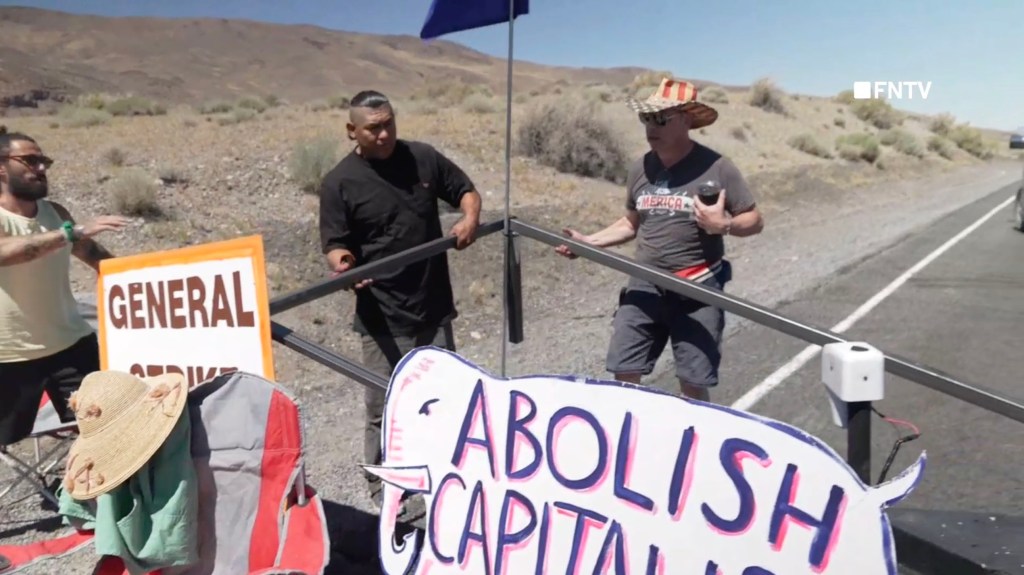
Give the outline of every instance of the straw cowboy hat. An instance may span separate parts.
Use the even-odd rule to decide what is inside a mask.
[[[188,395],[187,382],[182,374],[170,373],[150,378],[140,378],[128,373],[109,370],[89,373],[83,380],[79,390],[68,401],[76,416],[79,433],[69,452],[63,487],[76,500],[90,499],[113,490],[131,477],[156,453],[173,430],[185,407]]]
[[[690,129],[698,129],[712,124],[717,120],[718,112],[713,108],[703,103],[698,101],[698,91],[695,85],[686,81],[669,78],[663,78],[658,88],[644,100],[638,100],[633,97],[627,97],[626,104],[633,110],[642,114],[655,113],[671,109],[679,109],[692,117],[693,123]]]

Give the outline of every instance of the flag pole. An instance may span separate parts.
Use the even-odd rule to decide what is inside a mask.
[[[512,104],[513,92],[512,88],[513,80],[513,48],[515,5],[515,0],[509,0],[508,43],[507,71],[506,116],[505,177],[504,230],[505,242],[503,284],[503,308],[501,362],[501,376],[506,377],[507,348],[509,336],[509,289],[512,249],[512,234],[510,228],[511,157]]]

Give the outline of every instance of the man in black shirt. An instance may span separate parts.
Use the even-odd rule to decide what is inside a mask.
[[[449,232],[457,238],[456,249],[462,249],[473,243],[478,225],[481,201],[472,181],[459,167],[427,143],[397,139],[394,109],[385,95],[375,91],[362,91],[352,99],[347,131],[357,146],[326,175],[320,189],[320,241],[330,269],[336,274],[442,237],[437,200],[462,209],[463,216]],[[457,317],[446,254],[440,254],[356,283],[356,306],[353,329],[362,336],[363,363],[388,378],[402,357],[416,347],[432,345],[455,351],[451,322]],[[365,459],[370,465],[381,463],[381,422],[385,396],[382,390],[366,389]],[[380,504],[380,479],[366,473],[373,500]]]

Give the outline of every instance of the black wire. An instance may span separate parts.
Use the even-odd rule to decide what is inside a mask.
[[[897,439],[881,471],[877,484],[881,484],[884,480],[897,454],[899,449],[903,444],[914,440],[920,437],[920,433],[914,433],[907,436],[904,436]],[[872,405],[871,409],[882,419],[886,419],[886,417]],[[896,426],[890,422],[891,425]]]

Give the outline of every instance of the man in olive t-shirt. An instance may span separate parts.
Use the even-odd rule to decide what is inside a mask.
[[[719,114],[712,108],[697,101],[697,89],[686,82],[666,78],[652,95],[644,101],[627,100],[645,127],[650,150],[630,168],[627,179],[626,214],[604,230],[587,236],[569,228],[564,231],[572,239],[601,247],[615,246],[637,238],[636,260],[714,289],[723,289],[731,276],[731,266],[724,256],[724,235],[749,236],[762,232],[763,221],[753,196],[737,167],[729,160],[713,150],[690,139],[688,131],[713,124]],[[607,357],[607,368],[620,381],[639,383],[643,375],[650,375],[667,342],[671,341],[676,371],[684,396],[709,402],[709,389],[717,385],[724,325],[724,311],[632,277],[620,295]],[[718,194],[704,202],[699,196],[703,186]],[[565,245],[555,249],[566,257],[576,257]]]

